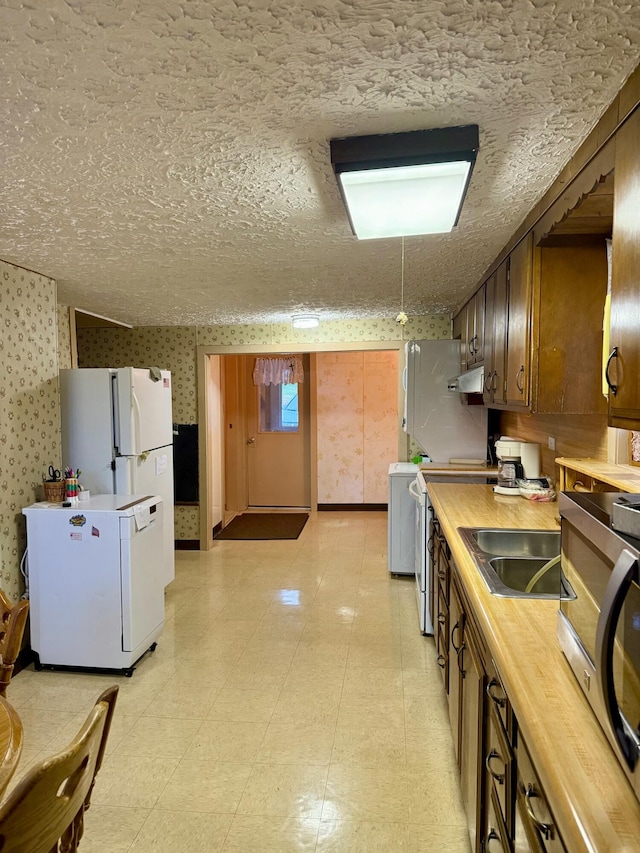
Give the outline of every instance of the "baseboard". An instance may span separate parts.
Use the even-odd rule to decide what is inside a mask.
[[[212,530],[212,538],[214,538],[222,531],[223,527],[222,523],[221,521],[214,525],[214,526]]]
[[[190,540],[174,540],[174,544],[175,550],[199,550],[200,546],[200,541],[197,539]]]
[[[388,509],[388,503],[374,503],[352,504],[328,504],[324,503],[317,506],[318,511],[375,511],[377,512],[382,511],[386,512]]]

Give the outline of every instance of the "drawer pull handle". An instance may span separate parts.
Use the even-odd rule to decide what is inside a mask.
[[[460,626],[460,621],[458,621],[451,630],[451,644],[457,655],[460,653],[460,647],[455,645],[454,637],[456,630],[458,630]]]
[[[532,799],[541,797],[538,793],[536,793],[532,785],[529,783],[524,795],[525,799],[525,806],[528,817],[536,828],[543,836],[545,841],[552,839],[553,825],[545,823],[537,818],[532,807],[531,802]]]
[[[616,396],[618,388],[618,384],[613,384],[610,379],[609,369],[612,361],[614,358],[618,359],[618,348],[615,346],[608,357],[605,370],[605,378],[608,386],[613,396]]]
[[[491,692],[492,687],[496,686],[502,689],[498,681],[493,677],[489,682],[486,688],[486,692],[489,698],[493,701],[495,705],[501,708],[505,707],[505,700],[504,696],[500,697],[495,695]]]
[[[495,829],[491,828],[488,834],[486,839],[485,850],[489,851],[491,842],[496,841],[500,842],[500,850],[504,851],[504,847],[500,836]]]
[[[500,755],[496,750],[492,749],[486,757],[485,764],[486,769],[488,772],[499,785],[503,785],[505,780],[505,773],[497,773],[491,768],[490,763],[492,759],[497,758],[499,759],[504,767],[504,762]]]

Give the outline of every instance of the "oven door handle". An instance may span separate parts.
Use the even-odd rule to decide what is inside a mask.
[[[616,629],[625,598],[633,581],[638,579],[638,561],[630,551],[624,549],[620,554],[615,564],[606,589],[597,626],[596,639],[597,682],[600,698],[619,748],[630,770],[634,771],[638,756],[636,748],[626,731],[617,701],[615,689],[613,660]]]
[[[410,493],[415,500],[420,503],[424,495],[418,484],[418,479],[412,481],[409,485],[408,489]]]

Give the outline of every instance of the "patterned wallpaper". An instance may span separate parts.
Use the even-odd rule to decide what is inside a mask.
[[[43,497],[41,482],[50,462],[59,468],[61,463],[57,341],[56,284],[53,279],[0,261],[1,286],[0,291],[0,358],[3,368],[0,377],[0,548],[2,587],[14,601],[24,590],[19,565],[25,546],[25,520],[21,513],[22,508]]]
[[[72,367],[71,343],[69,307],[58,303],[57,308],[57,347],[58,365],[59,369],[67,369]]]
[[[317,447],[318,502],[331,504],[348,503],[386,503],[388,493],[387,476],[389,464],[397,459],[397,429],[398,351],[320,352],[317,356],[317,410],[318,424]]]
[[[172,371],[174,421],[181,423],[197,423],[196,346],[246,346],[281,345],[290,349],[296,344],[343,342],[369,342],[405,339],[445,339],[451,337],[451,320],[447,314],[411,318],[403,330],[394,320],[377,319],[329,321],[312,330],[295,330],[288,324],[236,325],[197,327],[169,326],[126,329],[79,329],[77,333],[79,367],[122,366],[158,366]],[[199,509],[191,507],[176,507],[176,539],[186,540],[199,538]]]
[[[172,371],[172,387],[173,419],[175,423],[191,424],[197,422],[196,363],[196,338],[195,327],[170,326],[166,327],[141,327],[132,329],[106,328],[78,328],[77,337],[79,367],[155,367]]]
[[[451,338],[451,319],[449,315],[428,315],[410,318],[403,330],[394,320],[376,319],[328,321],[322,323],[316,329],[295,329],[289,324],[237,325],[197,327],[197,344],[206,346],[261,345],[290,345],[299,344],[368,341],[386,341],[402,339],[409,340]]]

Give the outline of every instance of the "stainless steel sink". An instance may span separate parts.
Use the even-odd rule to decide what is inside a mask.
[[[545,557],[549,559],[560,554],[561,542],[561,532],[550,530],[491,529],[468,529],[480,550],[487,553],[504,557]]]
[[[556,531],[538,530],[475,528],[459,528],[460,533],[490,592],[494,595],[502,597],[553,599],[566,598],[575,598],[575,594],[561,570],[560,560],[548,567],[533,584],[536,575],[556,557],[560,556],[561,544],[560,533]]]

